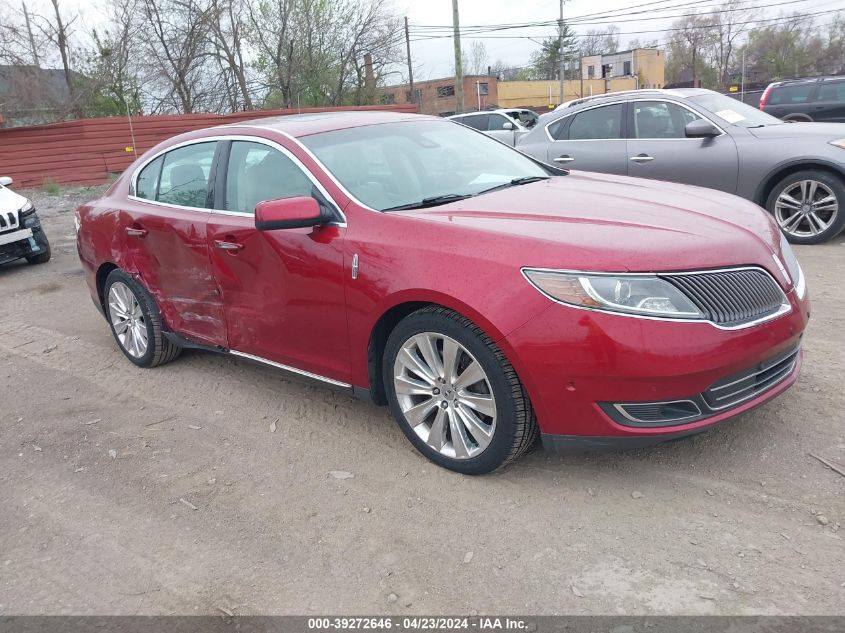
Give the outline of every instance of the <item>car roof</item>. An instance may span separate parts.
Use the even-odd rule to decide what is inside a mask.
[[[827,76],[809,77],[789,79],[780,80],[771,84],[773,88],[810,83],[819,83],[829,81],[841,81],[845,80],[845,75],[834,75],[832,76]]]
[[[248,127],[275,130],[297,138],[329,131],[389,123],[419,120],[443,120],[438,117],[408,113],[402,113],[387,111],[335,111],[270,117],[250,120],[217,127],[216,129],[235,127],[241,128]]]

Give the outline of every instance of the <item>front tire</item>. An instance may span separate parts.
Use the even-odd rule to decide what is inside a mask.
[[[164,336],[160,314],[153,298],[139,282],[121,270],[115,269],[108,275],[104,289],[104,306],[107,319],[116,342],[126,357],[137,366],[148,368],[157,366],[174,360],[182,349]]]
[[[845,184],[841,178],[827,172],[806,170],[792,174],[775,185],[768,198],[766,207],[774,216],[779,226],[789,242],[799,244],[815,244],[827,241],[841,232],[845,226]]]
[[[536,440],[538,431],[533,410],[524,387],[504,354],[484,332],[465,317],[442,307],[428,307],[413,313],[399,323],[389,337],[383,356],[383,377],[391,411],[404,434],[419,451],[434,463],[451,470],[466,474],[485,474],[504,466],[526,452]]]

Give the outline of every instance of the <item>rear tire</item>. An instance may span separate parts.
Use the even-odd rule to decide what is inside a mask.
[[[153,298],[139,282],[123,271],[115,269],[107,277],[103,293],[105,314],[114,338],[123,354],[136,366],[148,368],[155,367],[174,360],[183,349],[165,337],[160,314]]]
[[[489,473],[511,462],[527,451],[536,442],[538,431],[535,416],[525,389],[512,366],[498,346],[477,326],[465,317],[445,308],[432,306],[416,311],[401,321],[390,334],[383,355],[383,379],[391,411],[404,434],[419,451],[435,464],[460,473],[475,475]]]
[[[845,183],[840,177],[825,171],[806,170],[789,175],[774,186],[766,202],[766,207],[774,216],[780,228],[790,243],[798,244],[815,244],[824,242],[838,235],[845,227]]]

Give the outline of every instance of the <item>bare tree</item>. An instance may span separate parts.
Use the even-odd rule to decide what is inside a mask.
[[[719,81],[723,87],[730,83],[730,70],[736,45],[738,41],[748,29],[753,5],[744,6],[744,0],[729,0],[723,5],[722,12],[716,15],[714,21],[715,28],[711,30],[713,49],[713,61]]]
[[[226,75],[225,80],[232,110],[238,110],[241,103],[245,110],[253,110],[253,101],[248,87],[247,70],[244,52],[244,36],[248,26],[245,15],[246,9],[242,0],[211,0],[209,19],[209,35],[212,45],[220,63],[222,72]]]

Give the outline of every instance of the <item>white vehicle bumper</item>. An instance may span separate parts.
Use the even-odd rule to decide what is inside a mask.
[[[7,244],[12,243],[23,240],[29,238],[33,236],[32,229],[24,229],[23,230],[15,231],[11,233],[0,235],[0,246]]]

